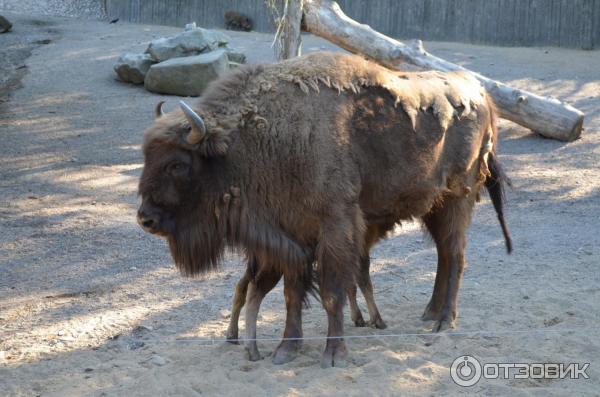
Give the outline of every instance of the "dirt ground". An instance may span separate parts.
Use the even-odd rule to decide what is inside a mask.
[[[373,250],[372,276],[380,309],[389,329],[355,328],[346,317],[346,334],[370,337],[349,339],[350,360],[348,368],[323,370],[318,366],[324,340],[307,340],[295,362],[275,367],[269,359],[249,363],[241,346],[202,340],[224,338],[234,285],[244,268],[240,257],[229,255],[221,271],[200,279],[185,279],[174,269],[165,242],[143,233],[135,223],[136,186],[142,165],[140,146],[144,129],[152,122],[154,105],[163,98],[171,109],[179,98],[154,95],[139,87],[117,82],[112,67],[120,52],[143,49],[150,39],[178,32],[182,29],[84,20],[7,15],[14,23],[13,33],[0,36],[0,53],[6,61],[12,47],[28,46],[33,54],[12,55],[12,62],[1,62],[3,78],[15,74],[15,67],[26,65],[21,84],[0,107],[0,395],[82,396],[313,395],[428,395],[478,393],[486,395],[600,395],[600,91],[600,52],[550,48],[503,48],[444,43],[424,43],[430,52],[521,88],[566,100],[586,113],[584,138],[569,144],[542,138],[512,123],[502,122],[500,157],[515,186],[508,194],[507,218],[515,241],[515,253],[507,257],[493,209],[487,197],[477,206],[469,233],[468,266],[460,294],[460,313],[457,331],[438,335],[427,334],[433,324],[420,321],[435,278],[436,252],[415,223],[407,225]],[[454,385],[448,371],[454,359],[468,353],[484,363],[590,363],[587,380],[513,379],[482,380],[471,388]],[[266,298],[259,318],[258,337],[279,338],[285,325],[281,284]],[[272,61],[271,34],[232,33],[233,45],[247,52],[250,62]],[[305,336],[325,336],[326,313],[317,302],[304,312]],[[305,52],[334,47],[322,40],[305,36]],[[278,344],[276,340],[258,342],[262,353],[268,356]],[[51,39],[49,44],[34,44],[36,33]]]

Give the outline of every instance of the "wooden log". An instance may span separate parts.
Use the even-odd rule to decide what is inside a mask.
[[[276,53],[277,59],[281,60],[296,57],[301,55],[301,24],[303,9],[303,0],[285,0],[283,15],[278,27],[275,40],[276,46]]]
[[[425,51],[420,39],[408,45],[379,33],[367,25],[358,23],[345,15],[337,3],[331,0],[304,0],[304,22],[306,30],[331,42],[353,53],[361,54],[389,68],[403,70],[402,64],[410,63],[425,69],[433,69],[443,71],[469,71],[480,81],[490,94],[495,102],[501,117],[521,125],[546,137],[566,141],[572,141],[580,137],[583,128],[584,114],[576,108],[555,99],[547,98],[509,86],[437,57]]]

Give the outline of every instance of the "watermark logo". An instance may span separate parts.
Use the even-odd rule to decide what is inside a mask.
[[[587,373],[590,363],[489,363],[481,364],[481,362],[472,356],[465,355],[459,357],[454,360],[450,368],[450,375],[453,381],[458,385],[464,387],[471,387],[478,383],[481,378],[488,379],[590,379]]]
[[[473,357],[468,355],[466,356],[462,356],[455,359],[451,366],[450,371],[451,376],[454,382],[460,386],[467,387],[475,385],[480,379],[482,375],[482,367],[479,361]]]

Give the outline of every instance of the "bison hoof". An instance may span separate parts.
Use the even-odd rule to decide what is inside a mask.
[[[362,316],[358,318],[353,320],[356,327],[366,327],[367,325],[365,321],[362,317]]]
[[[444,317],[435,323],[433,328],[433,332],[442,332],[448,330],[454,329],[456,327],[455,320],[454,320],[449,316],[444,316]]]
[[[248,360],[251,361],[258,361],[262,359],[263,357],[261,356],[256,344],[253,344],[245,346],[245,348],[248,354]]]
[[[432,310],[426,309],[424,313],[422,314],[421,319],[423,321],[436,321],[440,314]]]
[[[433,308],[433,306],[430,301],[421,317],[422,322],[423,321],[435,321],[439,319],[440,315],[440,311]]]
[[[338,341],[330,340],[323,354],[321,362],[321,368],[327,368],[336,367],[343,368],[347,367],[347,357],[348,355],[345,343],[344,341]]]
[[[229,331],[229,329],[226,335],[226,339],[228,343],[239,345],[239,339],[238,334],[237,332]]]
[[[377,316],[377,317],[370,321],[369,324],[372,327],[378,329],[386,329],[387,327],[386,323],[384,322],[380,316]]]
[[[297,340],[283,340],[280,344],[276,349],[273,355],[272,360],[273,364],[278,365],[284,364],[293,361],[298,355],[298,351],[301,345],[301,341]]]

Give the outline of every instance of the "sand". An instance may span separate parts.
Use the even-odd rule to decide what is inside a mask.
[[[221,271],[199,279],[185,279],[175,270],[164,241],[143,233],[135,223],[136,186],[142,165],[140,146],[143,131],[152,121],[154,104],[165,99],[167,111],[176,105],[176,97],[163,97],[115,80],[112,66],[122,51],[143,50],[148,40],[181,31],[176,28],[45,17],[7,15],[15,25],[11,40],[28,35],[42,20],[52,36],[50,44],[33,46],[21,84],[0,108],[0,395],[82,396],[311,395],[426,395],[480,393],[487,395],[599,395],[600,391],[600,302],[600,53],[556,48],[504,48],[445,43],[424,43],[431,52],[518,87],[565,100],[587,113],[583,138],[570,144],[544,139],[510,122],[501,122],[500,159],[515,185],[508,193],[507,217],[515,242],[515,253],[507,257],[493,210],[487,197],[477,206],[469,233],[467,255],[469,262],[460,294],[458,329],[453,333],[429,335],[432,324],[420,320],[435,278],[435,250],[416,224],[409,224],[372,250],[372,275],[378,304],[389,329],[355,328],[346,316],[346,334],[369,337],[349,339],[349,367],[324,370],[318,364],[324,340],[306,340],[296,361],[275,367],[268,357],[277,345],[276,339],[258,342],[265,360],[248,362],[243,347],[223,343],[234,285],[243,271],[243,259],[229,254]],[[468,353],[483,362],[591,363],[588,380],[524,379],[483,379],[470,389],[454,385],[448,371],[454,359]],[[281,284],[264,301],[257,330],[260,338],[280,338],[285,323]],[[248,53],[250,63],[272,59],[271,35],[232,32],[233,44]],[[315,338],[326,335],[326,312],[316,302],[304,312],[304,334]],[[305,36],[305,52],[334,47],[320,39]],[[1,36],[0,51],[5,51],[8,38]]]

